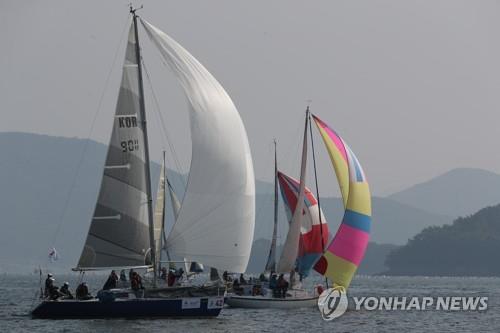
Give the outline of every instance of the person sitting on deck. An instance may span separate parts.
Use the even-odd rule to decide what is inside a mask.
[[[259,277],[259,280],[262,282],[267,282],[268,280],[265,275],[264,273],[261,273]]]
[[[83,282],[78,285],[78,286],[75,293],[78,300],[88,300],[93,298],[91,294],[90,295],[88,287],[86,283],[87,282]]]
[[[50,294],[49,296],[51,300],[56,300],[63,295],[60,292],[58,287],[57,286],[53,286],[50,292]]]
[[[124,269],[122,269],[120,273],[120,281],[125,282],[127,281],[126,274]]]
[[[50,291],[52,287],[54,279],[53,280],[53,275],[50,273],[49,272],[45,281],[44,296],[46,298],[50,295]]]
[[[55,300],[59,298],[59,297],[63,295],[59,292],[59,288],[54,284],[55,280],[54,278],[50,278],[50,281],[48,285],[48,296],[46,296],[52,300]]]
[[[274,272],[270,274],[272,275],[271,276],[269,282],[269,289],[274,290],[277,288],[277,276]]]
[[[112,270],[110,275],[109,276],[102,289],[105,290],[113,289],[117,287],[118,276],[114,270]]]
[[[282,275],[281,273],[277,281],[277,292],[279,297],[285,297],[288,289],[289,284],[284,277],[283,273]]]
[[[182,267],[180,268],[175,272],[176,282],[179,282],[183,277],[184,273],[184,269]]]
[[[258,296],[263,295],[263,290],[261,286],[262,285],[257,284],[255,285],[253,285],[252,290],[252,296]]]
[[[64,282],[63,286],[61,287],[59,291],[62,296],[62,298],[67,299],[72,299],[74,298],[70,290],[69,289],[69,284],[68,282]]]
[[[240,276],[239,280],[240,284],[247,284],[247,282],[244,277],[243,273],[241,273]]]
[[[160,273],[161,271],[160,275],[160,279],[166,281],[167,279],[167,269],[166,267],[162,267]]]
[[[136,272],[133,272],[132,277],[131,281],[130,279],[131,285],[131,289],[135,291],[137,291],[144,288],[142,284],[142,279],[140,275]]]
[[[244,290],[240,285],[240,283],[238,279],[235,279],[233,282],[233,290],[236,295],[242,295]]]
[[[167,286],[173,286],[175,283],[176,278],[175,273],[175,269],[170,269],[167,276]]]

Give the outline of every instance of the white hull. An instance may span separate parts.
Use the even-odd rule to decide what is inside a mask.
[[[249,308],[280,308],[285,309],[298,308],[313,307],[317,305],[318,296],[304,297],[296,297],[278,298],[262,296],[242,296],[232,295],[227,298],[226,303],[227,304],[232,307]]]

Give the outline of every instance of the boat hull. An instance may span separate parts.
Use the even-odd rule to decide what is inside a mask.
[[[226,298],[226,304],[232,307],[247,308],[280,308],[285,309],[300,308],[313,307],[317,305],[318,297],[313,297],[297,298],[293,297],[283,298],[276,298],[261,296],[238,296],[234,295]]]
[[[118,299],[114,301],[104,302],[95,299],[86,301],[72,300],[50,301],[44,301],[35,308],[32,312],[32,317],[37,318],[49,319],[88,318],[128,318],[151,317],[214,317],[218,316],[223,306],[224,297],[203,297],[201,298],[182,298],[164,299],[160,298]]]

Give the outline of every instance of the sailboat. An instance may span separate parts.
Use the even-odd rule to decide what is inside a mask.
[[[275,152],[275,223],[269,256],[266,266],[266,271],[285,273],[297,271],[301,277],[307,276],[311,268],[330,280],[334,287],[339,286],[348,288],[355,273],[364,256],[369,239],[371,224],[371,199],[368,184],[361,166],[355,155],[342,138],[318,117],[311,114],[307,107],[303,143],[300,182],[282,173],[277,170]],[[328,228],[320,204],[320,199],[317,181],[314,145],[311,124],[314,121],[322,137],[332,162],[342,195],[345,211],[342,223],[329,244]],[[311,293],[300,290],[294,290],[293,285],[288,296],[283,298],[275,297],[269,292],[264,295],[231,295],[226,302],[233,307],[259,308],[292,308],[314,306],[322,288],[317,288]],[[290,222],[288,232],[280,259],[276,264],[277,194],[277,182],[278,178]],[[309,189],[305,188],[305,174],[307,155],[307,138],[308,130],[311,138],[317,194],[317,200]]]
[[[170,37],[137,15],[135,9],[131,7],[130,12],[132,16],[122,73],[122,78],[100,190],[83,250],[75,270],[81,272],[98,270],[149,268],[153,273],[152,285],[141,294],[130,290],[111,290],[107,297],[87,300],[43,300],[32,312],[32,317],[43,318],[149,317],[213,317],[219,314],[224,304],[223,291],[217,296],[166,296],[156,293],[160,247],[165,246],[169,253],[194,261],[199,261],[222,270],[244,272],[247,266],[253,239],[255,212],[255,187],[252,161],[246,131],[236,108],[225,90],[209,72],[187,51]],[[174,225],[162,246],[161,242],[164,218],[153,214],[148,139],[142,75],[142,60],[138,29],[140,23],[180,83],[187,98],[191,125],[192,159],[185,193]],[[156,214],[164,214],[164,200],[158,198],[161,206],[156,207]]]

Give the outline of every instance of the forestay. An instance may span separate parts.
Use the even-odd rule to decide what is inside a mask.
[[[143,123],[140,116],[140,104],[138,76],[138,65],[136,59],[135,43],[136,43],[133,26],[130,27],[121,83],[105,165],[98,198],[85,244],[76,269],[89,269],[113,267],[141,266],[150,264],[149,236],[145,168],[145,158],[143,134]]]
[[[252,244],[255,219],[255,183],[251,155],[246,132],[241,119],[232,101],[224,89],[210,73],[189,53],[181,46],[167,35],[144,20],[140,20],[150,38],[158,48],[166,62],[179,80],[187,96],[191,128],[192,150],[191,164],[187,186],[178,217],[167,239],[166,249],[173,255],[201,262],[205,265],[234,272],[242,272],[246,270]]]

